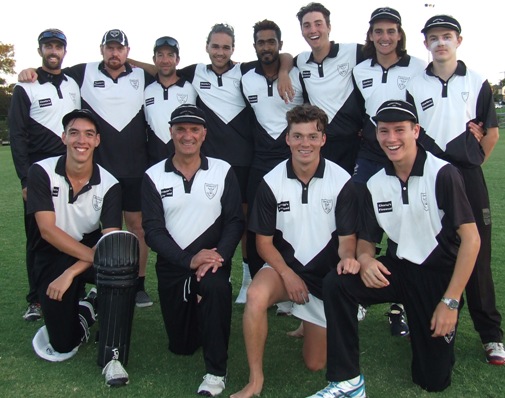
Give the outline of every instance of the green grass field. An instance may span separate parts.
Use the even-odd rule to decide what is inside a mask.
[[[156,303],[150,308],[136,309],[129,362],[130,385],[119,389],[110,389],[105,386],[101,370],[96,364],[96,348],[92,342],[82,346],[75,358],[63,363],[49,363],[35,356],[31,346],[31,339],[43,322],[27,323],[21,317],[26,308],[25,296],[27,287],[24,259],[24,234],[20,186],[13,168],[9,147],[0,147],[0,273],[0,397],[100,397],[104,396],[159,397],[193,397],[205,371],[200,350],[193,357],[179,357],[169,353],[157,296],[154,256],[150,257],[147,280],[147,289]],[[410,349],[408,340],[390,337],[387,319],[384,314],[388,306],[373,306],[360,326],[362,372],[365,374],[368,397],[425,397],[432,396],[413,384],[410,375]],[[302,341],[286,337],[285,332],[298,326],[296,318],[276,317],[273,309],[269,316],[270,328],[264,367],[266,378],[262,398],[295,398],[309,395],[326,385],[324,370],[312,374],[304,367],[301,352]],[[494,367],[486,364],[483,351],[466,309],[462,311],[456,346],[456,363],[451,387],[436,397],[505,397],[505,387],[500,377],[504,376],[505,368]],[[493,225],[493,267],[499,310],[505,311],[505,272],[502,262],[505,252],[505,176],[505,143],[503,137],[485,168],[492,203]],[[243,387],[249,378],[241,327],[242,305],[234,304],[229,359],[229,379],[224,397]],[[241,258],[238,252],[235,257],[233,274],[234,296],[238,293],[241,280]]]

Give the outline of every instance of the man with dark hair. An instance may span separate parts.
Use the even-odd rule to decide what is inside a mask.
[[[294,302],[292,314],[303,321],[304,329],[303,357],[307,368],[314,371],[322,369],[326,362],[326,327],[322,299],[322,280],[327,273],[356,273],[360,268],[355,258],[357,209],[354,186],[348,173],[337,165],[321,157],[321,149],[326,142],[325,130],[329,119],[324,111],[311,104],[295,106],[286,114],[288,126],[286,140],[291,152],[290,158],[282,162],[264,176],[257,193],[248,227],[255,233],[258,251],[265,263],[250,285],[243,318],[243,330],[250,373],[248,384],[240,391],[232,395],[232,398],[249,398],[261,393],[264,382],[263,359],[268,329],[267,309],[276,303],[288,300]]]
[[[300,23],[302,35],[311,48],[311,52],[304,52],[295,57],[294,63],[299,69],[305,85],[310,103],[319,107],[325,111],[330,119],[327,131],[327,141],[322,151],[323,156],[339,165],[352,175],[359,146],[359,135],[363,122],[363,114],[361,104],[352,83],[352,68],[363,60],[361,49],[363,45],[335,43],[329,37],[331,31],[330,16],[330,11],[320,3],[310,3],[299,10],[297,17]]]
[[[297,68],[293,67],[289,74],[295,94],[292,100],[287,102],[278,95],[278,91],[280,64],[280,53],[282,49],[281,30],[275,22],[268,20],[258,21],[253,27],[254,33],[254,46],[258,60],[247,64],[247,68],[244,72],[241,82],[242,91],[249,107],[253,110],[255,123],[253,131],[254,153],[248,180],[247,194],[248,210],[251,211],[258,186],[265,174],[271,170],[280,162],[287,159],[290,153],[285,137],[287,130],[286,112],[296,106],[306,102],[306,97],[302,81]],[[264,263],[257,253],[254,233],[248,230],[247,247],[247,253],[251,275],[255,275]],[[236,302],[245,303],[247,287],[244,282]],[[244,275],[244,280],[249,275]]]
[[[90,110],[75,110],[63,116],[64,131],[61,138],[66,148],[66,155],[44,159],[31,166],[28,177],[28,196],[27,211],[36,218],[39,234],[35,247],[34,276],[46,324],[39,329],[33,340],[33,348],[38,356],[50,362],[61,362],[74,356],[82,342],[88,341],[90,328],[96,319],[95,310],[91,303],[79,298],[84,283],[95,283],[95,271],[92,265],[94,260],[95,246],[102,234],[121,229],[121,189],[117,180],[103,168],[93,161],[94,150],[100,145],[100,132],[98,119]],[[128,382],[128,374],[116,361],[113,375],[106,371],[112,367],[105,364],[106,383],[115,385],[119,378],[122,385]]]
[[[64,33],[58,29],[45,29],[38,37],[38,52],[42,59],[42,66],[37,69],[38,77],[36,81],[29,83],[18,83],[14,89],[8,116],[9,131],[11,151],[16,171],[21,183],[24,209],[24,218],[26,238],[26,265],[28,276],[29,291],[26,297],[29,305],[23,317],[26,321],[34,321],[41,318],[40,306],[36,287],[33,280],[34,238],[37,229],[34,217],[26,213],[27,188],[27,177],[29,167],[34,163],[43,159],[65,153],[65,147],[61,139],[61,121],[63,116],[72,110],[81,107],[79,87],[73,79],[62,72],[62,64],[66,53],[67,39]]]
[[[422,31],[425,38],[424,44],[431,53],[433,59],[424,72],[413,79],[407,87],[409,100],[413,101],[419,113],[419,121],[426,133],[419,138],[423,146],[435,155],[454,164],[460,171],[465,182],[466,194],[471,205],[482,243],[474,270],[465,291],[469,312],[484,348],[487,362],[494,365],[505,365],[505,350],[503,344],[503,331],[501,327],[501,315],[497,308],[491,266],[491,219],[489,197],[481,165],[491,154],[499,138],[498,125],[491,86],[487,80],[476,72],[468,68],[457,56],[457,49],[462,44],[461,25],[456,19],[448,15],[436,15],[428,19]]]
[[[377,140],[390,161],[368,180],[366,196],[360,211],[360,227],[357,251],[360,269],[357,275],[339,275],[329,272],[325,278],[323,288],[324,306],[328,327],[328,363],[326,375],[329,385],[309,398],[366,397],[364,378],[360,373],[358,322],[355,315],[358,304],[369,305],[387,302],[400,302],[404,304],[409,320],[412,355],[412,381],[427,391],[442,391],[450,385],[454,359],[454,345],[461,295],[472,271],[479,248],[480,240],[471,209],[465,194],[463,179],[455,167],[425,151],[417,142],[420,130],[415,109],[412,104],[399,100],[383,102],[374,117],[377,128]],[[385,232],[388,238],[388,249],[384,256],[375,259],[375,247]]]
[[[195,105],[185,104],[175,109],[171,115],[170,130],[175,151],[173,156],[147,169],[142,186],[142,202],[143,224],[148,245],[158,254],[156,265],[160,303],[165,326],[169,340],[169,350],[178,355],[191,355],[202,345],[206,374],[197,391],[199,395],[218,396],[225,388],[227,372],[228,346],[230,334],[232,302],[232,293],[230,279],[232,257],[244,229],[239,186],[231,166],[223,160],[207,157],[199,151],[206,137],[206,114]]]
[[[191,83],[176,75],[176,68],[180,60],[178,41],[171,36],[164,36],[157,39],[154,46],[153,62],[157,69],[156,81],[147,86],[144,92],[144,109],[148,127],[148,148],[149,164],[153,165],[173,155],[174,151],[173,143],[170,136],[169,127],[170,116],[177,107],[183,104],[196,104],[197,94]]]

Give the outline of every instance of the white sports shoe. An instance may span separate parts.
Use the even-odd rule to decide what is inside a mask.
[[[122,365],[120,361],[116,359],[111,359],[113,360],[109,361],[103,369],[102,374],[105,375],[105,381],[107,386],[112,387],[116,387],[126,385],[130,382],[129,381],[128,374]]]
[[[366,398],[364,379],[363,374],[349,380],[338,382],[330,382],[327,387],[319,391],[315,394],[306,398]]]
[[[41,358],[51,362],[61,362],[71,358],[77,353],[79,346],[77,346],[71,351],[67,353],[61,353],[55,350],[50,343],[48,334],[46,326],[44,324],[37,332],[32,341],[32,345],[36,354]]]
[[[200,395],[209,397],[213,397],[221,394],[225,387],[226,380],[226,376],[216,376],[209,373],[203,377],[203,381],[200,385],[197,392]]]
[[[243,274],[242,281],[242,285],[239,293],[235,301],[235,303],[241,304],[245,304],[246,303],[247,295],[247,291],[250,284],[252,280],[248,264],[244,262],[242,262]]]

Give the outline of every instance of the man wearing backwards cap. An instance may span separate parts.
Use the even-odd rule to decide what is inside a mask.
[[[433,60],[424,72],[411,81],[407,88],[409,100],[416,105],[419,115],[419,121],[426,134],[421,136],[421,144],[435,155],[449,161],[459,168],[465,182],[467,196],[472,207],[482,244],[473,273],[466,288],[466,294],[468,309],[485,350],[487,362],[494,365],[505,365],[505,351],[503,345],[503,331],[501,327],[501,315],[497,308],[491,268],[491,218],[489,197],[481,165],[490,155],[499,138],[498,124],[491,87],[487,80],[457,59],[457,48],[462,44],[461,25],[455,18],[447,15],[436,15],[429,19],[422,30],[425,37],[425,46],[431,52]]]
[[[34,274],[37,281],[38,294],[44,315],[45,324],[36,334],[33,340],[33,348],[38,356],[51,362],[65,361],[75,355],[80,344],[88,340],[90,327],[95,321],[95,312],[91,303],[87,301],[79,301],[79,294],[84,283],[95,283],[95,270],[92,266],[94,258],[94,247],[102,234],[121,229],[121,189],[117,180],[108,172],[93,161],[94,152],[100,143],[99,121],[90,110],[75,110],[63,116],[64,131],[61,138],[66,148],[66,155],[48,158],[32,165],[28,175],[28,196],[27,211],[35,217],[38,226],[39,236],[35,248]],[[127,381],[128,376],[119,363],[122,375]]]
[[[26,297],[29,304],[28,308],[23,318],[28,321],[33,321],[41,318],[40,306],[33,277],[33,236],[36,232],[36,223],[34,217],[26,214],[27,186],[27,176],[30,165],[45,158],[65,153],[65,147],[61,140],[61,120],[64,115],[74,109],[81,107],[79,87],[73,79],[62,72],[61,68],[66,52],[67,38],[61,30],[55,29],[45,29],[38,37],[38,52],[42,59],[42,66],[37,69],[38,78],[32,83],[18,83],[14,89],[8,117],[11,148],[12,155],[17,174],[21,182],[24,210],[26,239],[26,264],[28,275],[29,291]]]
[[[127,229],[139,238],[140,249],[139,282],[136,303],[138,307],[152,306],[152,301],[145,291],[144,282],[147,262],[148,248],[145,244],[141,221],[140,198],[140,188],[143,174],[148,166],[146,131],[146,124],[143,108],[145,87],[153,81],[153,77],[136,68],[132,68],[126,61],[130,49],[128,39],[125,33],[117,28],[104,33],[101,41],[100,50],[103,61],[79,64],[63,70],[77,81],[81,89],[82,107],[91,110],[102,124],[101,144],[95,153],[96,161],[114,175],[120,182],[122,189],[122,198],[123,216]],[[29,80],[34,77],[33,70],[22,71],[19,77],[20,81]]]
[[[363,188],[369,178],[382,168],[387,159],[376,139],[376,127],[372,119],[378,108],[386,99],[406,99],[406,86],[411,77],[421,72],[426,67],[426,63],[421,59],[408,55],[406,49],[406,34],[402,27],[401,14],[396,10],[389,7],[382,7],[374,10],[371,15],[365,43],[363,53],[367,59],[356,66],[353,70],[353,81],[364,105],[365,115],[361,141],[353,177],[353,181],[359,184],[357,188]],[[409,332],[404,316],[404,312],[402,304],[393,303],[388,314],[392,336],[407,336]]]
[[[202,345],[206,370],[206,374],[197,391],[199,395],[212,396],[220,394],[225,388],[227,369],[228,345],[230,334],[232,299],[230,276],[232,257],[243,231],[244,223],[241,207],[241,194],[237,179],[230,165],[222,160],[204,156],[200,150],[207,133],[205,112],[194,105],[186,104],[175,109],[171,114],[170,131],[175,151],[173,155],[151,167],[146,171],[142,185],[142,205],[143,225],[148,246],[158,254],[156,266],[160,304],[169,341],[169,350],[178,355],[191,355]]]
[[[359,275],[340,275],[330,272],[325,279],[323,289],[328,341],[328,355],[327,378],[331,384],[311,397],[365,397],[364,377],[360,374],[358,326],[355,314],[359,304],[366,305],[391,302],[403,302],[409,319],[412,353],[412,381],[427,391],[441,391],[450,385],[452,368],[454,363],[454,342],[458,317],[459,300],[472,271],[479,248],[480,239],[471,209],[465,194],[463,179],[455,167],[427,152],[415,143],[420,131],[415,108],[409,103],[397,100],[383,102],[373,119],[377,124],[377,140],[389,159],[385,166],[368,180],[366,196],[360,215],[361,223],[357,252],[361,267]],[[375,259],[375,244],[381,241],[384,232],[388,237],[388,249],[384,256]]]
[[[180,61],[179,52],[179,44],[176,39],[168,36],[157,38],[154,48],[153,62],[157,69],[156,81],[147,86],[144,92],[144,109],[148,127],[148,148],[149,164],[153,165],[175,153],[169,130],[170,115],[177,107],[183,104],[196,104],[197,94],[191,83],[177,76],[176,68]]]

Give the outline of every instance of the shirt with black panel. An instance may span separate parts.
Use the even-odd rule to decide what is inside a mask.
[[[286,104],[278,92],[278,78],[271,79],[266,76],[259,60],[248,64],[248,70],[244,72],[241,82],[242,92],[247,104],[253,109],[255,122],[254,137],[254,154],[251,167],[264,171],[269,171],[280,162],[287,159],[290,155],[290,150],[286,143],[287,124],[286,113],[296,106],[301,105],[307,101],[304,85],[298,70],[295,66],[290,70],[289,75],[295,94],[293,100]]]
[[[360,214],[360,227],[359,238],[371,242],[380,243],[384,232],[388,238],[387,256],[397,260],[405,260],[424,267],[448,270],[454,268],[460,242],[456,231],[463,224],[474,222],[473,214],[465,193],[464,182],[457,168],[425,151],[419,144],[417,154],[411,173],[406,183],[397,177],[392,163],[388,161],[383,168],[368,180],[367,185],[368,190]]]
[[[81,96],[82,108],[91,110],[97,117],[100,123],[101,144],[96,150],[94,155],[97,162],[109,171],[117,178],[141,178],[148,165],[147,150],[147,126],[143,108],[145,87],[155,79],[140,68],[133,68],[125,62],[125,70],[114,80],[107,71],[103,61],[76,65],[63,70],[74,78],[81,88]]]
[[[61,122],[64,115],[75,109],[80,109],[81,103],[79,87],[75,80],[65,74],[52,74],[38,67],[37,72],[37,81],[30,83],[17,83],[14,89],[8,116],[10,146],[15,168],[23,188],[26,187],[29,167],[36,162],[49,157],[65,154],[66,149],[61,139],[63,128]]]
[[[460,167],[477,167],[483,163],[485,155],[480,144],[470,131],[467,124],[471,121],[482,122],[484,129],[498,127],[496,112],[491,87],[488,81],[479,74],[467,68],[463,61],[458,61],[457,69],[447,82],[432,73],[432,64],[429,64],[424,73],[417,75],[407,86],[407,99],[416,106],[420,124],[425,133],[420,135],[419,142],[432,153]]]
[[[362,134],[362,140],[358,157],[367,159],[376,162],[383,163],[388,159],[378,143],[376,137],[376,126],[371,118],[375,115],[378,109],[385,101],[397,99],[402,100],[406,100],[406,86],[413,76],[423,72],[426,66],[426,62],[418,58],[409,55],[405,53],[399,60],[388,68],[385,68],[379,64],[376,58],[367,59],[353,68],[353,80],[356,87],[363,99],[365,110],[364,124]]]
[[[152,165],[171,156],[174,152],[174,148],[169,129],[169,122],[173,111],[179,106],[185,104],[196,104],[197,94],[190,82],[180,78],[173,84],[166,88],[159,80],[158,76],[156,76],[156,81],[148,85],[144,92],[144,110],[147,123],[148,140],[147,145],[149,160],[149,164]]]
[[[110,228],[122,228],[121,188],[117,180],[106,170],[97,164],[93,165],[92,175],[88,183],[78,192],[74,192],[65,170],[66,155],[49,158],[36,163],[29,169],[28,184],[29,192],[27,204],[27,214],[45,211],[55,212],[55,225],[77,241],[91,247],[97,242],[101,235],[102,230]],[[39,238],[35,248],[38,252],[59,253],[57,249],[44,240]]]
[[[354,43],[336,43],[332,41],[330,52],[321,63],[315,62],[312,52],[304,52],[295,57],[294,64],[298,67],[307,91],[309,102],[325,111],[329,119],[329,123],[326,133],[329,140],[336,140],[348,142],[358,142],[358,133],[362,129],[363,119],[363,113],[359,95],[357,95],[352,79],[352,69],[363,60],[362,45]]]
[[[198,95],[197,104],[206,114],[206,125],[208,132],[202,148],[204,155],[224,160],[233,166],[247,167],[251,165],[253,154],[252,126],[254,125],[252,111],[247,107],[240,88],[240,81],[247,64],[234,63],[230,61],[228,70],[221,75],[214,72],[211,64],[195,64],[176,71],[181,76],[191,82]]]
[[[324,277],[331,269],[335,269],[339,261],[338,250],[338,236],[346,236],[356,233],[358,212],[355,188],[349,174],[338,165],[321,157],[317,170],[307,185],[300,181],[294,172],[291,159],[282,162],[266,175],[258,188],[257,194],[248,226],[250,230],[259,235],[273,236],[273,243],[289,267],[304,280],[310,292],[322,300],[322,282]]]
[[[230,165],[226,162],[218,159],[202,156],[200,167],[191,180],[187,180],[174,166],[171,158],[158,163],[147,170],[144,177],[142,187],[142,214],[146,243],[158,255],[156,264],[158,275],[163,275],[169,278],[187,277],[195,273],[190,268],[191,258],[201,250],[215,248],[224,260],[223,266],[229,269],[235,249],[243,233],[244,222],[241,204],[241,195],[237,179]]]

